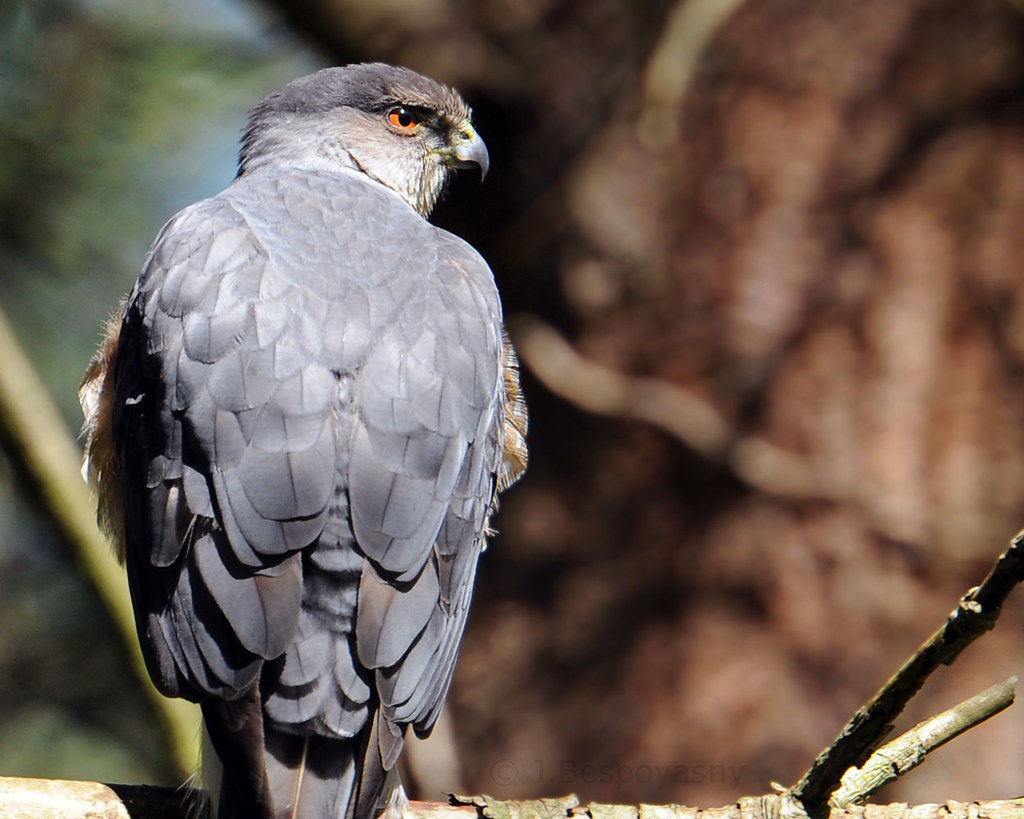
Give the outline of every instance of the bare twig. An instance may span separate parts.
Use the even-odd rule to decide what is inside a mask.
[[[552,327],[534,317],[520,314],[509,321],[509,329],[520,357],[551,391],[592,413],[642,420],[660,427],[707,457],[716,458],[726,449],[730,439],[729,426],[716,409],[696,395],[667,381],[651,378],[638,378],[622,375],[592,362],[579,355]]]
[[[169,739],[173,758],[183,777],[190,772],[197,760],[198,715],[196,707],[182,700],[169,700],[158,693],[149,680],[139,647],[125,578],[95,522],[95,508],[80,474],[81,454],[51,398],[22,349],[0,310],[0,440],[70,546],[84,574],[93,584],[116,626],[142,687],[163,723]]]
[[[739,478],[754,488],[775,496],[830,500],[846,503],[860,503],[851,488],[835,484],[804,461],[762,438],[737,436],[727,419],[711,404],[696,394],[667,380],[623,375],[584,358],[552,327],[534,317],[520,314],[509,320],[509,330],[522,361],[550,391],[588,412],[649,423],[668,433],[710,461],[726,463]]]
[[[1024,531],[1015,537],[980,586],[969,591],[950,615],[945,625],[935,632],[866,705],[857,711],[828,749],[823,752],[793,790],[793,795],[802,802],[810,815],[823,814],[828,800],[848,768],[861,765],[891,729],[894,721],[931,673],[941,664],[949,664],[971,643],[994,626],[1004,599],[1024,575]]]
[[[660,148],[669,148],[677,144],[678,136],[675,113],[681,109],[683,99],[689,89],[700,58],[718,29],[741,4],[743,0],[679,0],[668,16],[660,39],[647,62],[644,78],[644,109],[640,118],[641,134]]]
[[[922,722],[876,751],[861,768],[851,767],[842,777],[840,787],[830,797],[829,804],[834,808],[844,808],[852,804],[860,804],[885,785],[924,762],[928,753],[1010,706],[1014,700],[1017,677],[1013,677],[992,687],[940,714]]]

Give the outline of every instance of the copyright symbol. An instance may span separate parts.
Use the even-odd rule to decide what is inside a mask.
[[[490,776],[493,783],[502,786],[506,786],[514,784],[518,780],[519,773],[517,765],[511,759],[498,759],[492,766],[490,770]]]

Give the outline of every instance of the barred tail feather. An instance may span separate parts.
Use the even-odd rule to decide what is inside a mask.
[[[354,787],[356,783],[355,744],[358,740],[335,740],[315,735],[297,736],[268,728],[266,738],[266,774],[273,801],[273,819],[340,819],[344,816],[351,817]]]
[[[217,819],[376,819],[386,807],[393,818],[395,804],[404,804],[394,764],[404,742],[377,713],[371,717],[372,728],[351,739],[334,739],[315,734],[301,735],[281,731],[265,721],[259,703],[255,700],[204,703],[203,712],[207,734],[222,768],[218,792],[214,796]],[[211,790],[217,787],[204,763],[204,772]]]

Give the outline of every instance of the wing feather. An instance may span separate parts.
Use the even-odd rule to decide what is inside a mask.
[[[267,744],[251,804],[266,805],[266,785],[307,768],[315,778],[320,750],[355,736],[359,744],[344,751],[357,769],[342,789],[356,787],[360,806],[373,803],[384,776],[359,765],[393,766],[408,724],[429,733],[450,684],[503,457],[508,381],[500,308],[489,268],[463,241],[428,224],[389,191],[355,176],[281,173],[241,179],[221,195],[191,207],[172,219],[158,237],[126,310],[118,347],[113,422],[124,481],[126,561],[147,663],[161,691],[199,701],[211,696],[226,703],[203,705],[216,746],[228,752],[259,735]],[[299,745],[286,736],[310,735]]]
[[[258,301],[266,280],[280,278],[264,247],[242,214],[221,198],[194,205],[171,220],[157,239],[128,307],[119,342],[114,423],[123,468],[126,508],[145,510],[126,521],[126,551],[134,600],[150,639],[143,642],[148,664],[167,688],[193,699],[215,693],[232,699],[253,683],[261,658],[279,657],[295,633],[301,597],[301,563],[288,556],[314,542],[322,530],[335,483],[335,439],[331,421],[334,381],[324,367],[308,369],[320,350],[298,350],[288,317],[288,288],[277,284],[278,302]],[[295,364],[305,356],[307,369]],[[198,527],[203,536],[189,536]]]

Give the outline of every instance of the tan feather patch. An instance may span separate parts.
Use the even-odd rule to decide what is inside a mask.
[[[503,371],[505,412],[503,457],[498,476],[498,490],[502,491],[514,484],[525,471],[528,460],[526,437],[528,422],[528,413],[520,388],[518,360],[514,349],[506,334],[503,345]]]
[[[124,519],[120,474],[113,437],[112,420],[115,387],[114,383],[116,354],[125,305],[123,300],[106,324],[101,344],[91,361],[79,390],[79,399],[85,420],[83,424],[84,452],[82,470],[83,477],[89,484],[98,502],[97,519],[100,529],[109,539],[120,562],[124,563],[125,553]]]

